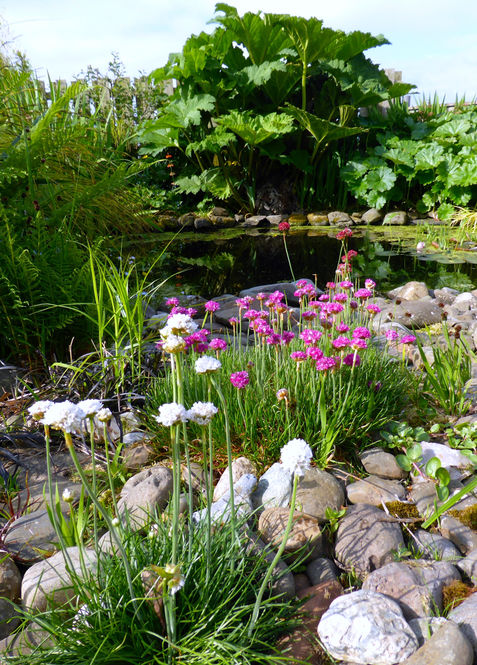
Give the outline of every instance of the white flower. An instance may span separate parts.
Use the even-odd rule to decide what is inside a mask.
[[[62,500],[67,503],[71,503],[73,500],[73,496],[71,492],[68,488],[65,488],[62,494]]]
[[[190,335],[197,330],[198,326],[189,315],[177,313],[169,317],[166,326],[160,331],[162,337],[166,337],[170,334],[181,335]]]
[[[185,577],[181,574],[179,565],[165,564],[164,570],[168,578],[168,582],[167,582],[169,593],[173,595],[184,586],[185,582]]]
[[[102,401],[95,399],[88,399],[78,402],[78,406],[83,410],[87,417],[91,417],[98,413],[103,407]]]
[[[82,421],[86,418],[86,415],[82,409],[77,405],[67,400],[66,401],[53,404],[46,412],[43,421],[45,425],[50,426],[54,429],[59,429],[66,433],[81,432]]]
[[[170,333],[169,335],[165,337],[162,347],[163,350],[169,353],[179,353],[185,349],[185,342],[183,338],[175,334]]]
[[[175,402],[170,403],[165,403],[159,407],[159,415],[154,418],[160,424],[169,427],[179,424],[181,422],[187,422],[187,414],[184,406]]]
[[[208,425],[211,421],[213,417],[217,414],[218,410],[213,403],[209,402],[199,402],[194,403],[192,407],[187,411],[187,416],[188,420],[193,422],[199,425],[204,426]]]
[[[105,407],[101,409],[96,413],[96,417],[98,421],[103,423],[107,423],[111,420],[112,416],[112,413],[110,409],[106,407]]]
[[[304,476],[306,470],[310,468],[310,462],[313,456],[310,446],[302,439],[292,439],[281,449],[281,460],[282,466],[286,469],[293,475]]]
[[[44,416],[46,412],[53,404],[53,402],[49,400],[41,400],[36,402],[31,406],[28,409],[29,414],[34,418],[32,419],[42,422]]]
[[[222,367],[221,362],[217,359],[213,357],[209,356],[202,356],[196,360],[195,365],[195,370],[197,374],[203,374],[212,373],[216,371]]]
[[[111,524],[115,527],[119,526],[120,522],[120,520],[116,517],[111,520]]]

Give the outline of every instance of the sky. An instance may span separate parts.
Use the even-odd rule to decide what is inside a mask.
[[[113,52],[118,53],[128,76],[133,77],[164,65],[170,53],[180,51],[187,37],[214,28],[207,22],[214,16],[215,0],[0,0],[1,37],[11,48],[24,52],[40,78],[73,80],[90,65],[105,74]],[[367,56],[382,67],[402,71],[402,80],[416,85],[416,99],[433,96],[435,92],[449,102],[464,96],[469,101],[477,97],[477,3],[472,0],[345,0],[293,0],[228,0],[241,13],[260,10],[265,12],[286,13],[323,19],[325,26],[346,31],[357,30],[384,35],[392,44],[368,50]]]

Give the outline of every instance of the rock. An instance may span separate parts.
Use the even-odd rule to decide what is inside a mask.
[[[383,225],[406,225],[409,221],[408,214],[404,211],[393,211],[395,212],[390,212],[386,214],[383,221]]]
[[[419,545],[419,551],[423,553],[426,559],[437,559],[455,563],[456,561],[459,568],[459,560],[463,559],[460,552],[450,540],[436,533],[432,533],[422,529],[418,529],[414,534],[415,538]]]
[[[296,594],[297,594],[311,586],[310,580],[307,574],[303,573],[295,573],[293,575],[295,584]]]
[[[457,566],[471,581],[474,586],[477,586],[477,549],[474,549],[464,558],[457,562]]]
[[[190,463],[190,467],[192,487],[193,490],[198,493],[206,493],[206,479],[204,475],[204,469],[203,465],[192,461]],[[181,474],[182,480],[188,488],[189,485],[189,471],[186,464],[181,465]]]
[[[296,590],[295,577],[284,561],[280,559],[277,564],[272,575],[272,579],[271,590],[273,595],[283,595],[287,598],[292,599],[296,597]],[[258,537],[256,533],[250,533],[246,547],[246,551],[259,557],[263,555],[267,563],[271,564],[275,557],[276,552],[271,549]]]
[[[293,525],[285,547],[284,554],[294,554],[306,546],[307,558],[315,558],[323,553],[323,538],[318,524],[318,520],[310,516],[295,511],[293,521]],[[270,543],[273,547],[278,548],[281,544],[288,521],[289,515],[289,510],[285,508],[270,508],[263,511],[259,518],[258,529],[260,536],[266,544]]]
[[[451,448],[447,445],[431,442],[421,441],[420,445],[422,449],[422,461],[420,465],[425,466],[431,457],[438,457],[441,462],[441,465],[447,469],[451,475],[451,479],[460,479],[468,471],[473,467],[469,459],[458,450]]]
[[[435,301],[419,300],[404,300],[399,304],[394,302],[382,308],[382,311],[375,316],[373,320],[373,329],[376,331],[381,331],[385,323],[389,322],[398,323],[408,328],[423,328],[441,322],[442,318],[442,310]]]
[[[369,224],[378,224],[382,221],[383,217],[382,213],[375,208],[371,208],[364,213],[361,218],[362,223]]]
[[[346,213],[338,211],[333,211],[328,214],[328,219],[330,224],[344,227],[353,225],[354,223],[350,216]]]
[[[453,308],[457,309],[458,311],[463,312],[476,309],[477,305],[477,297],[473,294],[469,292],[462,292],[457,295],[454,300],[452,304]]]
[[[123,521],[131,519],[139,526],[148,521],[149,517],[156,510],[164,509],[170,498],[173,483],[171,470],[161,465],[155,465],[138,473],[129,479],[122,488],[120,498],[117,505],[118,515]]]
[[[440,530],[442,535],[452,541],[459,549],[464,554],[470,554],[473,550],[477,549],[477,533],[468,527],[464,525],[457,519],[448,515],[443,515],[440,519]]]
[[[381,506],[383,502],[400,501],[405,498],[406,493],[403,486],[396,480],[392,480],[381,478],[377,476],[369,476],[368,478],[351,483],[347,487],[347,492],[348,500],[354,504],[365,504]]]
[[[50,504],[50,499],[48,491],[48,483],[41,482],[29,485],[24,489],[19,492],[14,502],[14,506],[19,499],[21,506],[28,505],[29,513],[46,510],[46,506]],[[56,488],[58,488],[61,509],[65,512],[69,512],[69,504],[62,499],[62,494],[66,489],[70,491],[74,502],[79,500],[81,493],[82,485],[65,479],[57,479],[52,482],[53,496],[55,501]]]
[[[312,226],[325,226],[329,225],[329,221],[327,213],[309,213],[307,216],[308,223]]]
[[[407,622],[415,634],[418,640],[419,646],[420,647],[443,625],[448,622],[446,618],[442,617],[426,616],[428,617],[421,617],[412,619]]]
[[[297,490],[296,501],[297,510],[312,516],[321,522],[326,521],[326,509],[338,510],[343,506],[345,499],[344,492],[340,483],[333,475],[315,467],[311,467],[299,481]]]
[[[292,213],[288,218],[287,220],[291,227],[292,226],[304,226],[308,225],[308,220],[306,215],[298,213]]]
[[[31,620],[27,626],[21,631],[0,640],[0,656],[2,665],[7,662],[6,656],[15,656],[16,658],[23,657],[30,655],[37,647],[41,647],[45,648],[54,646],[53,641],[49,632],[40,628],[38,624]]]
[[[429,290],[427,286],[424,282],[410,281],[403,285],[388,292],[388,297],[392,299],[399,298],[410,301],[419,300],[428,296],[429,296]]]
[[[19,377],[26,371],[0,359],[0,395],[4,392],[8,394],[14,394],[17,386]]]
[[[477,657],[477,594],[474,592],[459,605],[453,609],[451,611],[448,615],[448,619],[454,621],[459,627],[472,646],[476,659]]]
[[[48,608],[58,606],[75,597],[75,591],[72,583],[71,570],[77,579],[77,583],[84,579],[84,570],[91,573],[97,570],[97,555],[93,549],[82,548],[83,561],[81,561],[80,547],[69,547],[63,552],[59,552],[50,558],[36,563],[27,570],[22,581],[21,593],[23,606],[27,609],[40,611],[44,611]]]
[[[313,585],[317,585],[326,582],[337,581],[337,574],[336,576],[337,569],[331,559],[320,557],[314,559],[308,563],[306,569],[307,575]]]
[[[247,218],[239,224],[240,227],[245,228],[262,228],[271,225],[266,215],[254,215],[256,216],[251,216]]]
[[[209,219],[208,219],[204,217],[199,217],[194,219],[194,228],[198,231],[207,231],[211,229],[212,228],[212,224]]]
[[[318,625],[318,634],[325,647],[334,658],[370,665],[395,665],[412,655],[418,647],[418,642],[414,633],[405,620],[397,603],[384,595],[369,591],[360,590],[340,597],[333,601]]]
[[[301,607],[300,611],[303,616],[299,628],[279,640],[277,647],[285,656],[313,665],[322,665],[324,654],[316,640],[316,625],[330,605],[332,601],[343,593],[343,589],[339,582],[327,582],[304,589],[298,593],[300,598],[311,596]]]
[[[193,213],[185,213],[178,218],[178,222],[179,226],[186,229],[189,228],[194,228],[195,216]]]
[[[368,473],[382,478],[399,479],[406,477],[406,472],[397,464],[395,456],[378,448],[372,448],[374,449],[369,449],[360,454],[359,457],[365,469]]]
[[[434,296],[438,301],[443,303],[447,305],[451,305],[454,301],[456,297],[459,293],[457,290],[446,287],[442,287],[444,288],[434,290]]]
[[[23,515],[13,522],[5,538],[5,544],[9,552],[19,560],[30,564],[39,561],[44,558],[45,554],[54,552],[57,548],[58,538],[55,530],[50,520],[46,510],[39,510],[32,513]],[[68,515],[64,512],[65,517]]]
[[[474,655],[470,642],[459,628],[451,621],[445,621],[414,654],[400,664],[403,665],[472,665],[474,661]]]
[[[429,616],[435,608],[442,612],[442,588],[454,581],[460,581],[460,576],[456,568],[447,562],[423,561],[392,562],[370,573],[363,583],[362,590],[377,592],[392,598],[398,602],[406,619]]]
[[[335,560],[346,570],[352,570],[361,578],[365,577],[368,573],[392,561],[393,553],[404,546],[401,530],[397,522],[376,507],[362,504],[349,507],[337,530],[335,549]]]
[[[20,622],[20,615],[15,604],[20,600],[21,588],[21,575],[16,565],[8,555],[3,554],[0,564],[0,639],[5,638],[17,628]]]
[[[257,487],[252,496],[252,502],[254,509],[262,510],[266,508],[275,507],[287,507],[291,498],[292,484],[292,478],[290,472],[283,467],[280,463],[274,463],[259,480]]]
[[[152,438],[153,440],[153,435],[147,432],[139,431],[130,431],[124,435],[122,441],[125,447],[134,446],[141,444],[148,443]]]
[[[241,519],[250,514],[253,510],[251,496],[257,484],[257,478],[252,474],[243,474],[234,485],[234,506],[237,518]],[[228,521],[231,515],[230,508],[230,493],[227,492],[211,505],[211,515],[212,521],[224,523]],[[194,512],[192,517],[194,522],[198,523],[207,518],[207,508]]]
[[[149,465],[153,460],[156,454],[152,445],[146,442],[142,442],[129,447],[124,451],[122,456],[123,462],[129,471],[138,471],[142,468]]]
[[[235,226],[235,221],[234,217],[227,215],[216,215],[212,213],[207,216],[214,228],[227,228]]]
[[[256,475],[256,469],[254,464],[247,458],[242,456],[232,461],[232,474],[234,485],[243,475],[248,474]],[[227,466],[220,478],[215,488],[213,496],[213,501],[218,501],[219,499],[230,491],[230,483],[229,468]]]

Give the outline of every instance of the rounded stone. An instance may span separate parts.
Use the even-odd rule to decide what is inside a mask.
[[[315,467],[311,467],[299,481],[297,490],[296,501],[297,510],[312,516],[320,521],[326,521],[326,509],[338,510],[343,506],[345,499],[344,492],[341,484],[333,475]]]
[[[306,548],[308,558],[312,557],[315,558],[323,553],[323,538],[319,527],[318,520],[310,516],[295,512],[293,518],[293,524],[285,548],[284,553],[293,554],[304,548]],[[262,539],[265,543],[269,543],[274,547],[278,548],[282,542],[289,517],[289,509],[277,507],[267,509],[260,515],[258,529]]]
[[[260,478],[256,489],[251,498],[254,509],[262,510],[266,508],[277,507],[287,507],[291,498],[292,486],[292,478],[290,472],[279,463],[274,463]]]
[[[172,491],[172,473],[170,469],[160,465],[155,465],[136,474],[126,482],[121,491],[121,497],[118,503],[118,514],[125,518],[126,514],[139,523],[147,521],[148,517],[157,509],[162,510],[167,504]]]
[[[234,485],[243,476],[247,474],[256,475],[255,465],[247,458],[242,456],[232,461],[232,476]],[[230,491],[230,477],[228,465],[220,477],[220,478],[214,490],[213,499],[214,502],[218,501],[219,499]]]
[[[396,480],[391,480],[374,476],[369,476],[368,478],[354,482],[347,486],[347,492],[348,500],[354,504],[366,504],[380,506],[383,502],[400,501],[404,499],[406,494],[403,486]]]
[[[403,665],[472,665],[474,661],[474,656],[471,644],[464,634],[462,630],[451,621],[447,621],[443,620],[443,623],[437,628],[417,651],[407,659],[400,664]]]
[[[398,464],[394,455],[376,447],[365,451],[359,456],[362,463],[365,469],[369,474],[385,478],[394,479],[398,480],[406,477],[406,473]]]

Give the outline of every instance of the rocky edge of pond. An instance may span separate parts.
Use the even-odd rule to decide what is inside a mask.
[[[275,227],[285,220],[293,227],[312,226],[319,227],[328,226],[349,227],[356,225],[391,225],[395,226],[410,225],[432,225],[445,223],[432,217],[419,215],[412,211],[396,210],[385,212],[372,208],[365,211],[348,213],[343,211],[314,211],[306,213],[301,211],[293,212],[289,214],[271,214],[266,212],[262,214],[231,214],[227,209],[220,207],[215,207],[209,214],[190,212],[181,215],[173,211],[156,214],[155,223],[163,231],[176,231],[180,229],[202,231],[206,232],[223,228],[258,228]]]
[[[418,558],[404,554],[403,531],[410,521],[394,515],[391,506],[413,507],[422,519],[433,513],[436,497],[434,484],[404,473],[393,455],[382,448],[370,448],[359,455],[367,475],[358,480],[335,469],[310,468],[299,482],[293,528],[273,581],[275,592],[304,598],[302,626],[279,642],[283,653],[316,665],[328,662],[316,636],[337,662],[367,665],[471,665],[477,661],[477,531],[462,522],[462,511],[477,505],[477,492],[467,494],[429,531],[418,528],[411,535]],[[29,511],[13,523],[4,541],[11,554],[29,561],[19,568],[10,557],[0,561],[0,647],[5,663],[9,653],[25,653],[46,637],[34,623],[22,635],[9,635],[19,623],[14,604],[40,611],[60,604],[73,595],[63,553],[55,547],[55,535],[46,510],[43,490],[46,479],[45,456],[25,456],[25,465],[29,472]],[[385,345],[384,331],[392,327],[403,333],[446,320],[450,330],[466,338],[471,349],[477,348],[477,291],[461,293],[448,288],[429,290],[424,283],[410,282],[375,300],[382,310],[373,320],[375,343],[401,359],[402,348]],[[172,491],[172,473],[166,464],[154,463],[154,451],[134,412],[120,414],[124,427],[124,459],[130,470],[136,471],[121,490],[118,505],[119,518],[129,529],[144,529],[151,513],[165,511]],[[290,475],[276,462],[255,483],[256,469],[251,461],[242,456],[232,463],[235,502],[241,514],[254,514],[256,526],[250,534],[250,546],[259,552],[268,547],[270,559],[286,527],[292,484]],[[432,441],[422,443],[425,458],[436,455],[451,474],[451,495],[462,489],[472,476],[468,458],[446,445]],[[68,548],[71,565],[79,576],[98,567],[98,556],[115,556],[115,548],[108,531],[100,537],[100,553],[86,548],[84,569],[80,564],[78,548]],[[53,456],[59,493],[68,488],[77,499],[81,488],[68,480],[71,470],[68,453],[58,451]],[[225,520],[230,493],[229,474],[226,468],[214,489],[212,513]],[[236,314],[235,296],[225,294],[217,299],[222,306],[214,315],[215,335],[227,334],[228,318]],[[468,597],[442,618],[446,588],[462,580],[468,587]],[[477,368],[475,364],[466,390],[472,405],[470,413],[456,422],[477,422]],[[279,283],[247,289],[240,296],[282,289],[293,306],[295,285]],[[325,527],[327,508],[336,511],[347,508],[333,537]],[[192,485],[197,496],[204,492],[202,466],[193,464]],[[303,572],[293,574],[285,563],[299,552],[304,559]],[[350,592],[343,585],[343,573],[362,584],[359,590]],[[149,312],[150,325],[161,327],[167,312]],[[444,338],[424,339],[426,353],[432,361],[432,347]],[[205,299],[187,296],[182,304],[200,305]],[[408,362],[419,365],[419,353],[409,350]],[[110,434],[118,440],[121,431],[113,422]],[[186,487],[190,479],[184,468],[183,481]],[[198,510],[193,517],[199,521],[203,516]],[[187,510],[186,494],[181,505]],[[244,334],[243,345],[251,342]],[[38,552],[52,554],[47,559]]]

